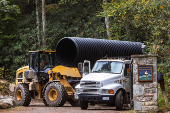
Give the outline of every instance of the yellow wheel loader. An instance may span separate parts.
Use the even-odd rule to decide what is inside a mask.
[[[55,66],[55,56],[56,52],[54,51],[47,51],[44,50],[40,51],[30,51],[29,54],[29,66],[26,66],[21,68],[16,71],[16,78],[15,85],[11,88],[14,92],[14,96],[16,104],[20,106],[27,106],[31,103],[31,99],[42,99],[45,105],[54,107],[57,106],[63,106],[67,100],[68,101],[69,101],[71,105],[76,106],[80,103],[74,99],[74,88],[79,81],[81,77],[81,76],[77,68],[71,68],[59,65],[60,66]]]

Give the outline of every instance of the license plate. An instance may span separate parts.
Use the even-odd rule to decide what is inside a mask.
[[[75,94],[75,99],[79,99],[79,96]]]
[[[109,97],[104,97],[101,99],[105,100],[109,100]]]

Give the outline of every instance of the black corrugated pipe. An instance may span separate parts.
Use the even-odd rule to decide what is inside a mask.
[[[65,66],[73,67],[77,67],[79,62],[84,62],[82,61],[87,60],[91,61],[92,67],[96,60],[97,60],[107,55],[109,57],[128,56],[129,56],[137,54],[143,54],[142,51],[142,46],[143,44],[139,42],[121,41],[112,40],[102,39],[85,38],[69,37],[64,37],[66,38],[62,38],[58,43],[56,49],[56,54],[58,62]]]

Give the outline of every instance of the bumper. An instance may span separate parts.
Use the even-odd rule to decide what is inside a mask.
[[[75,99],[77,100],[81,100],[91,102],[113,102],[114,100],[114,95],[90,95],[78,94],[80,95],[75,94]]]

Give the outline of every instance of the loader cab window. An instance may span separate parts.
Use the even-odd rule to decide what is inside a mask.
[[[32,52],[34,53],[30,53],[29,58],[29,68],[35,72],[42,71],[43,71],[48,68],[53,68],[55,65],[55,52],[50,52],[52,53],[48,52],[41,53],[37,52]]]
[[[29,57],[30,55],[29,62],[29,68],[34,71],[38,71],[38,54],[36,53],[30,53]]]
[[[40,54],[40,71],[43,71],[48,68],[53,68],[55,64],[55,53],[44,53]]]
[[[38,71],[38,55],[36,55],[35,60],[34,66],[36,71]]]

